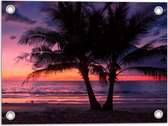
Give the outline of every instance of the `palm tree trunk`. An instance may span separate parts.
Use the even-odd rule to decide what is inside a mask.
[[[102,109],[101,106],[97,100],[95,96],[92,88],[91,85],[88,75],[89,74],[83,74],[83,76],[87,90],[88,95],[90,104],[90,109],[93,110],[101,110]]]
[[[110,110],[113,111],[113,96],[114,90],[115,78],[117,78],[113,75],[114,76],[109,76],[109,83],[110,81],[108,94],[105,104],[103,106],[103,110],[108,111]]]

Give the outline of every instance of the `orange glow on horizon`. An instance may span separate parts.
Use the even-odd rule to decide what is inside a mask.
[[[2,80],[25,80],[28,74],[30,74],[32,71],[32,63],[20,62],[16,64],[16,57],[20,55],[20,53],[25,52],[29,52],[31,51],[31,47],[30,47],[18,45],[17,46],[18,38],[14,39],[10,39],[10,35],[3,35],[2,38],[3,43],[2,44]],[[55,74],[54,73],[49,75],[44,75],[36,79],[39,80],[44,80],[48,81],[59,80],[69,81],[72,80],[83,81],[82,77],[81,76],[78,71],[79,70],[73,69],[69,70],[66,70],[62,72],[59,72]],[[117,80],[127,81],[130,80],[156,80],[155,78],[147,76],[132,76],[128,74],[130,73],[125,72],[125,73],[117,78]],[[96,75],[90,75],[90,80],[99,80],[99,77]],[[6,42],[10,43],[10,47],[9,48],[9,44]],[[12,48],[12,49],[10,48],[11,46]],[[13,50],[14,49],[16,50]]]
[[[73,70],[69,70],[61,72],[51,74],[47,75],[45,75],[45,74],[40,77],[36,78],[36,80],[52,81],[56,80],[60,81],[58,80],[70,81],[74,80],[78,81],[82,81],[83,80],[81,75],[78,72],[78,70],[72,69]],[[12,74],[13,73],[9,74],[6,74],[2,73],[2,80],[25,80],[27,76],[30,72],[31,71],[27,71],[23,70],[24,71],[18,71],[18,73]],[[151,76],[127,76],[121,75],[123,76],[119,76],[118,75],[117,80],[122,81],[128,81],[145,80],[157,80]],[[99,80],[99,77],[96,75],[89,75],[89,77],[91,81],[95,81]]]

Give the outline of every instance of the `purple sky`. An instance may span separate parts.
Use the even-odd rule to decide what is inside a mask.
[[[42,25],[43,26],[53,28],[53,23],[49,21],[46,14],[41,12],[40,13],[40,8],[44,7],[45,6],[52,6],[54,2],[21,2],[17,1],[19,2],[3,2],[2,5],[2,59],[2,71],[3,77],[13,77],[15,76],[17,70],[17,77],[26,76],[32,69],[31,70],[31,65],[23,63],[17,64],[14,63],[16,62],[14,59],[23,52],[29,52],[31,48],[31,47],[20,45],[17,44],[20,36],[26,31],[26,29],[36,26]],[[141,44],[140,46],[151,41],[166,42],[167,40],[167,31],[166,27],[167,23],[167,15],[163,15],[158,21],[156,25],[151,29],[149,34],[145,35],[143,39],[141,40]],[[164,13],[167,13],[167,7],[166,3],[130,3],[130,14],[134,12],[144,8],[145,7],[149,7],[153,8],[156,6],[162,6],[164,9]],[[15,6],[16,8],[16,12],[12,15],[8,15],[5,11],[6,6],[8,5],[11,4]],[[97,7],[101,7],[101,3],[97,3]],[[24,68],[25,69],[20,69],[20,68]]]

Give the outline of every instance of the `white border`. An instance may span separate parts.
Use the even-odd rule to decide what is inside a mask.
[[[160,126],[167,125],[167,123],[125,123],[121,124],[117,123],[110,123],[108,124],[34,124],[34,125],[39,126],[45,126],[56,125],[69,126],[67,125],[71,126],[75,125],[80,126],[101,126],[108,125],[106,126],[116,125],[120,126],[124,125],[127,126],[131,125],[135,126],[140,125],[146,126],[151,125]],[[101,2],[105,1],[112,2],[157,2],[161,3],[159,2],[164,2],[168,3],[168,0],[147,0],[149,1],[145,0],[30,0],[33,1],[88,1]],[[2,36],[0,38],[0,76],[2,76],[1,69],[2,58],[1,51],[1,44]],[[1,30],[2,28],[2,24],[1,20],[2,22],[1,16],[2,18],[2,8],[1,10],[2,5],[2,0],[1,1],[0,4],[0,28]],[[2,107],[0,103],[0,126],[2,123],[2,113],[1,115]],[[3,0],[3,1],[30,1],[28,0]],[[0,82],[0,91],[1,89],[1,80]],[[26,125],[28,126],[32,126],[33,124],[28,124],[30,125]],[[1,90],[0,93],[0,99],[2,95],[1,94]],[[168,100],[168,92],[167,94],[167,102]],[[0,34],[1,36],[2,34],[0,29]],[[5,126],[12,126],[10,125],[6,125],[5,123]],[[17,125],[11,125],[14,126],[19,126]],[[168,30],[167,28],[167,32],[168,34]],[[168,16],[167,17],[168,19]],[[167,60],[168,62],[168,59]],[[167,86],[168,88],[168,85]]]

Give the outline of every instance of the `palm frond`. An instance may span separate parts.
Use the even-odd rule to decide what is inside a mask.
[[[133,64],[136,63],[142,63],[147,59],[153,58],[157,56],[164,57],[167,55],[167,45],[163,45],[156,47],[152,47],[154,46],[150,43],[147,44],[143,46],[144,47],[139,48],[132,52],[131,52],[123,58],[120,62],[121,62],[120,65],[124,64],[127,65]]]
[[[48,67],[42,69],[38,69],[29,74],[25,80],[23,81],[22,85],[29,81],[31,78],[34,79],[35,79],[45,74],[47,75],[48,74],[54,73],[61,72],[65,70],[75,68],[76,67],[73,63],[69,63],[67,62],[65,63],[59,63],[52,65],[48,65]]]
[[[90,68],[90,72],[91,74],[95,74],[95,73],[99,75],[99,80],[104,82],[107,83],[107,78],[108,74],[104,68],[105,67],[100,66],[102,65],[96,65],[94,64],[89,66],[92,68]]]
[[[128,53],[124,56],[123,57],[119,62],[120,66],[121,65],[125,63],[129,63],[128,64],[131,62],[133,63],[135,62],[139,62],[145,60],[145,58],[149,58],[154,56],[163,54],[164,52],[165,56],[167,52],[166,47],[166,45],[162,45],[158,47],[154,47],[153,43],[148,43],[143,46],[139,48],[137,47],[134,48],[133,51],[132,51]]]
[[[56,4],[52,7],[45,7],[41,9],[41,11],[47,13],[49,17],[53,20],[61,21],[63,22],[69,19],[66,18],[68,18],[68,14],[70,14],[73,10],[73,8],[72,3],[68,2],[57,2],[57,4]]]
[[[145,35],[143,34],[147,34],[150,29],[150,28],[157,20],[157,16],[154,15],[153,10],[154,9],[147,8],[142,10],[138,12],[137,12],[134,14],[132,16],[129,20],[128,25],[128,27],[125,34],[125,38],[126,40],[131,42],[133,44],[138,44],[140,39]]]
[[[16,57],[16,63],[20,62],[18,61],[23,61],[23,60],[27,62],[32,63],[34,69],[41,68],[43,68],[49,65],[49,64],[53,64],[63,62],[71,61],[75,58],[69,57],[67,57],[62,51],[58,50],[52,50],[48,47],[44,45],[40,45],[42,46],[34,47],[31,52],[32,53],[23,53],[23,54]]]
[[[118,73],[119,74],[127,70],[130,71],[135,71],[141,74],[145,75],[152,76],[156,79],[161,80],[165,79],[166,81],[167,77],[167,68],[163,68],[153,67],[141,67],[137,66],[139,67],[129,67],[123,70]]]
[[[41,68],[47,66],[48,64],[52,64],[60,60],[59,57],[59,55],[55,53],[49,48],[48,48],[45,46],[39,46],[41,47],[36,47],[32,49],[31,56],[31,57],[35,59],[34,64],[33,62],[33,67],[36,68]]]
[[[52,50],[46,46],[43,45],[38,47],[33,48],[31,53],[31,57],[35,59],[34,63],[33,64],[34,68],[41,68],[47,66],[49,64],[54,64],[62,62],[72,61],[74,59],[71,57],[67,57],[64,52],[63,52],[60,50]]]
[[[113,4],[108,6],[106,17],[106,23],[104,27],[103,28],[105,32],[104,35],[104,41],[101,42],[105,44],[104,45],[106,49],[106,53],[113,52],[114,55],[114,52],[118,54],[123,50],[127,49],[127,47],[129,44],[130,43],[124,40],[124,39],[127,26],[128,22],[128,10],[129,12],[128,4],[126,3],[113,3]]]
[[[106,21],[105,22],[105,18],[104,14],[100,14],[102,13],[101,10],[94,12],[89,18],[88,28],[87,35],[88,39],[87,41],[91,42],[87,44],[93,44],[93,46],[96,46],[97,42],[102,40],[103,42],[103,37],[104,31],[103,27]]]
[[[29,53],[22,53],[22,54],[18,56],[15,58],[16,62],[17,63],[21,61],[25,61],[28,62],[29,61],[28,58],[30,55]]]
[[[128,23],[127,24],[128,20],[128,13],[129,9],[128,4],[128,3],[122,2],[118,3],[108,4],[108,10],[107,8],[108,12],[107,10],[108,15],[106,16],[108,25],[112,27],[114,31],[115,26],[117,26],[120,30],[120,27],[123,31],[123,27],[124,28],[126,27]]]
[[[83,11],[82,7],[83,8],[82,4],[84,3],[78,2],[58,2],[58,4],[53,7],[49,8],[47,8],[41,9],[45,12],[52,18],[52,20],[59,22],[60,26],[63,30],[65,33],[70,34],[79,33],[84,32],[84,30],[86,27],[86,23],[85,16],[83,12]]]
[[[119,2],[117,6],[116,4],[115,12],[114,15],[115,13],[114,17],[115,15],[115,20],[120,21],[120,27],[125,27],[127,24],[128,18],[128,14],[129,8],[128,3],[124,2],[120,2],[120,4]]]
[[[37,27],[28,29],[21,37],[18,43],[21,44],[36,46],[40,45],[44,45],[52,47],[53,46],[57,43],[59,43],[60,46],[63,46],[65,43],[63,39],[61,37],[57,32],[50,29],[38,26]]]

